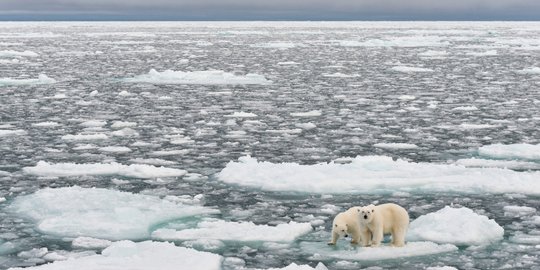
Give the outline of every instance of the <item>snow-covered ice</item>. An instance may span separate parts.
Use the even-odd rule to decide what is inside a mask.
[[[517,144],[497,144],[487,145],[483,146],[478,149],[478,154],[481,156],[500,159],[512,159],[535,160],[540,160],[540,144],[533,144],[519,143]]]
[[[448,243],[456,245],[486,245],[503,239],[504,229],[493,220],[485,216],[477,214],[472,210],[466,207],[456,208],[447,206],[435,212],[421,216],[411,222],[409,228],[407,238],[411,241],[419,241],[423,240],[441,243]]]
[[[255,158],[245,156],[236,161],[231,161],[216,175],[217,179],[230,184],[235,184],[270,191],[289,191],[306,193],[380,193],[400,191],[420,193],[439,192],[474,193],[506,193],[510,192],[528,194],[540,194],[540,184],[537,180],[540,176],[540,172],[518,172],[506,169],[494,168],[469,168],[457,165],[449,164],[416,163],[398,159],[394,161],[391,157],[381,156],[359,156],[351,160],[350,164],[328,163],[323,163],[312,165],[301,165],[297,163],[280,163],[260,162]]]
[[[39,55],[38,53],[31,51],[26,50],[24,51],[5,50],[0,50],[0,58],[5,57],[38,57]]]
[[[77,237],[82,236],[112,240],[131,239],[148,239],[151,227],[163,222],[175,219],[197,215],[212,214],[220,211],[200,206],[184,205],[161,199],[155,196],[143,195],[98,188],[83,188],[75,186],[71,187],[53,189],[49,188],[42,189],[32,194],[20,196],[14,199],[7,208],[10,212],[18,214],[35,222],[36,228],[41,232],[60,237]]]
[[[167,84],[201,84],[212,85],[259,84],[265,85],[271,83],[271,81],[267,80],[263,75],[249,73],[245,75],[237,75],[223,71],[218,70],[196,71],[188,72],[168,70],[161,72],[152,69],[146,74],[140,75],[130,78],[125,78],[121,80],[125,82],[138,83]]]
[[[148,241],[136,243],[128,240],[124,240],[112,244],[101,252],[101,254],[59,261],[34,267],[20,268],[9,268],[13,270],[31,269],[42,270],[68,270],[77,269],[84,270],[96,269],[119,270],[123,269],[138,270],[156,269],[165,270],[169,269],[174,270],[184,269],[187,270],[197,269],[204,270],[217,270],[221,269],[221,265],[222,257],[216,254],[198,251],[191,249],[182,247],[178,247],[171,243],[157,242]]]
[[[404,143],[379,143],[372,145],[377,148],[392,149],[414,149],[418,148],[418,146],[414,144]]]
[[[433,72],[434,70],[427,68],[416,67],[406,66],[394,66],[396,67],[392,67],[391,70],[399,72],[408,73],[420,73]]]
[[[177,177],[182,176],[188,172],[184,170],[164,167],[156,167],[151,165],[137,164],[126,165],[112,162],[113,163],[89,163],[85,164],[69,163],[51,163],[44,161],[39,161],[36,166],[30,167],[26,167],[22,170],[28,174],[43,176],[66,177],[88,175],[119,175],[128,177],[141,178],[170,177]]]
[[[258,225],[251,222],[229,222],[221,220],[214,220],[210,221],[203,221],[198,224],[197,228],[181,230],[177,231],[172,229],[159,229],[151,234],[154,239],[171,240],[214,239],[228,241],[239,241],[243,242],[256,241],[285,242],[292,242],[298,237],[312,231],[312,226],[308,223],[300,223],[292,222],[276,225],[278,226]]]
[[[0,86],[21,85],[32,85],[49,84],[53,84],[57,82],[55,79],[51,78],[44,74],[40,74],[37,79],[27,79],[7,78],[0,78]]]

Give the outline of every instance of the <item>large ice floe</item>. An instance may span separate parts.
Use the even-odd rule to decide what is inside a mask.
[[[343,247],[338,245],[337,247],[329,246],[320,242],[302,242],[301,245],[302,251],[307,254],[312,254],[310,258],[311,260],[324,261],[335,259],[358,261],[373,261],[411,257],[423,256],[456,251],[459,249],[454,245],[450,244],[438,244],[433,242],[421,241],[419,242],[408,242],[405,246],[398,248],[390,246],[383,246],[375,248],[371,247],[363,247],[351,246]]]
[[[485,216],[477,214],[470,209],[465,207],[459,208],[454,208],[448,206],[436,212],[427,214],[419,217],[410,223],[407,239],[415,241],[422,240],[430,241],[438,243],[448,243],[461,246],[480,245],[486,245],[503,239],[504,229],[494,221]]]
[[[0,58],[3,57],[11,58],[12,57],[36,57],[40,55],[36,53],[35,52],[26,50],[24,51],[5,50],[0,50]]]
[[[212,220],[210,221],[203,221],[198,224],[197,228],[180,230],[166,229],[159,229],[152,233],[152,237],[156,239],[167,240],[185,240],[210,239],[228,241],[236,241],[245,242],[256,241],[279,242],[292,242],[298,237],[312,231],[312,226],[308,223],[298,223],[293,221],[275,226],[263,225],[257,225],[251,222],[231,222],[220,220]]]
[[[483,146],[478,149],[478,154],[485,157],[501,159],[511,159],[534,160],[540,160],[540,144],[532,144],[520,143],[518,144],[506,144],[508,145],[500,144],[495,144]]]
[[[470,168],[453,164],[416,163],[398,159],[394,162],[391,157],[381,156],[359,156],[351,160],[350,164],[341,164],[333,162],[310,165],[303,165],[295,163],[280,163],[260,162],[256,159],[245,155],[237,161],[230,161],[222,171],[216,174],[218,180],[231,184],[235,184],[270,191],[284,191],[308,193],[384,193],[400,191],[417,193],[436,192],[466,193],[470,194],[481,193],[518,193],[536,195],[540,194],[540,172],[518,172],[506,169],[494,168]]]
[[[216,270],[221,269],[222,258],[220,255],[204,252],[182,247],[178,247],[171,243],[146,241],[137,243],[127,240],[116,242],[105,249],[99,255],[85,256],[77,258],[70,258],[65,260],[28,268],[11,268],[12,270],[19,269],[62,270],[92,270],[96,269],[107,270],[121,270],[125,269],[138,270],[158,269],[163,270],[178,270],[182,269],[189,270]]]
[[[111,240],[130,239],[146,239],[150,237],[150,231],[151,227],[163,222],[191,216],[218,213],[218,210],[200,206],[186,205],[158,198],[158,197],[98,188],[83,188],[75,186],[55,189],[51,188],[42,189],[32,194],[17,197],[7,208],[8,211],[29,219],[36,223],[37,230],[47,234],[63,237],[74,237],[85,236]]]
[[[56,80],[47,76],[48,75],[40,74],[37,79],[24,79],[4,78],[0,78],[0,86],[19,85],[32,85],[47,84],[51,84],[56,83]]]
[[[260,84],[264,85],[272,83],[268,80],[263,75],[255,74],[237,75],[218,70],[198,71],[187,72],[168,70],[161,72],[151,69],[148,73],[129,78],[121,79],[125,82],[141,83],[164,84],[192,84],[215,85],[225,85],[229,84],[233,85],[242,84]]]
[[[143,164],[136,164],[126,165],[113,162],[111,163],[91,163],[87,164],[67,163],[58,163],[54,164],[43,161],[39,161],[36,166],[22,168],[25,173],[39,176],[56,177],[63,177],[89,175],[119,175],[128,177],[141,178],[172,177],[177,177],[185,175],[187,171],[181,169],[177,169],[164,167],[159,167]]]

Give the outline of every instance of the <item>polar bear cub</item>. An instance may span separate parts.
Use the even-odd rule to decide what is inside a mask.
[[[390,203],[375,206],[373,204],[363,207],[357,207],[356,212],[361,228],[360,232],[363,246],[369,245],[369,239],[372,240],[371,246],[379,246],[385,234],[392,234],[392,246],[401,247],[405,245],[405,238],[409,223],[409,216],[406,210],[402,207],[396,204]],[[373,238],[367,238],[371,236]]]
[[[332,228],[332,240],[327,245],[335,245],[337,241],[340,237],[346,237],[349,235],[352,237],[351,244],[356,244],[360,243],[361,239],[360,226],[360,222],[358,214],[358,207],[353,207],[336,215],[333,221]]]

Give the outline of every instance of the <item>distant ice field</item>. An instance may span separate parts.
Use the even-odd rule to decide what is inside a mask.
[[[97,263],[108,269],[365,269],[537,269],[540,222],[540,47],[538,22],[49,22],[1,22],[0,35],[0,269],[92,269]],[[349,245],[350,238],[340,240],[336,246],[328,246],[333,217],[350,206],[397,202],[409,211],[411,221],[406,248],[390,248],[388,237],[381,248],[364,248]]]

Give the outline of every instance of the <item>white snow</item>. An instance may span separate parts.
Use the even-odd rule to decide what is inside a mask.
[[[414,149],[418,148],[418,146],[414,144],[404,143],[375,143],[377,144],[372,145],[377,148],[390,149]]]
[[[349,247],[343,248],[339,246],[337,248],[328,246],[323,242],[302,242],[300,245],[303,251],[308,254],[313,254],[310,258],[312,260],[322,260],[335,259],[357,261],[374,261],[412,257],[430,255],[458,251],[457,247],[451,244],[438,244],[431,242],[407,242],[405,246],[398,248],[386,245],[374,248],[372,247]]]
[[[450,43],[446,41],[441,41],[442,37],[432,36],[404,36],[402,37],[397,37],[386,39],[372,39],[364,41],[346,40],[342,40],[338,42],[340,46],[351,47],[440,47],[449,45]]]
[[[112,136],[119,137],[135,137],[139,136],[139,133],[136,131],[128,127],[122,129],[114,131],[110,133]]]
[[[413,67],[407,66],[394,66],[396,67],[392,67],[391,70],[399,72],[408,73],[418,73],[433,72],[433,70],[428,68]]]
[[[92,249],[103,249],[110,246],[113,242],[108,240],[89,237],[82,236],[75,238],[72,242],[72,246],[73,248]]]
[[[32,194],[16,197],[6,210],[35,221],[37,230],[44,233],[64,237],[74,237],[85,236],[111,240],[130,239],[144,239],[150,236],[150,228],[162,222],[189,216],[215,213],[219,211],[200,206],[186,205],[176,203],[153,196],[130,193],[98,188],[83,188],[75,186],[71,187],[53,189],[49,188],[42,189]]]
[[[494,221],[485,216],[477,214],[470,209],[465,207],[458,208],[446,207],[438,211],[421,216],[411,222],[408,231],[407,239],[414,241],[425,240],[440,243],[450,243],[456,245],[483,245],[492,243],[503,239],[504,229]]]
[[[270,42],[268,43],[263,43],[255,44],[251,45],[251,47],[260,48],[265,48],[284,49],[288,49],[293,48],[299,45],[299,44],[288,42]]]
[[[215,239],[218,240],[247,242],[254,241],[285,242],[292,242],[298,237],[312,231],[312,226],[308,223],[297,223],[293,221],[275,226],[263,225],[257,225],[251,222],[231,222],[220,220],[211,220],[209,221],[203,221],[199,223],[197,228],[181,230],[177,231],[172,229],[158,229],[151,234],[154,239],[171,240]]]
[[[114,243],[103,251],[98,255],[87,256],[76,258],[72,258],[62,261],[56,261],[52,263],[33,267],[23,268],[10,268],[13,270],[33,269],[40,270],[93,270],[97,269],[110,270],[146,270],[150,269],[171,270],[217,270],[221,269],[222,258],[220,255],[204,252],[182,247],[178,247],[171,243],[146,241],[137,243],[125,240]]]
[[[144,83],[163,84],[192,84],[215,85],[225,85],[230,84],[234,85],[241,84],[263,84],[261,85],[271,84],[271,81],[267,80],[264,76],[257,74],[236,75],[219,70],[197,71],[187,72],[168,70],[161,72],[151,69],[147,74],[139,75],[132,78],[126,78],[122,80],[125,82]]]
[[[70,134],[61,136],[62,140],[71,141],[84,141],[103,140],[107,140],[109,137],[105,134],[101,133],[98,133],[94,134],[78,134],[74,135]]]
[[[26,131],[21,129],[15,130],[10,130],[0,129],[0,137],[9,136],[18,136],[27,134],[27,132]]]
[[[479,109],[475,106],[459,106],[461,107],[456,107],[451,110],[453,111],[476,111]]]
[[[290,113],[291,116],[298,117],[314,117],[321,116],[322,112],[319,110],[311,110],[313,111],[303,112]]]
[[[231,184],[236,184],[271,191],[288,191],[327,194],[336,193],[347,193],[410,192],[455,192],[472,194],[477,193],[507,193],[540,194],[540,172],[518,172],[506,169],[492,168],[470,168],[453,164],[418,163],[401,160],[393,161],[391,157],[383,156],[359,156],[351,160],[350,164],[341,164],[334,162],[311,165],[302,165],[295,163],[280,163],[260,162],[250,156],[240,157],[237,162],[231,161],[216,176],[218,180]]]
[[[22,79],[4,78],[0,78],[0,86],[13,85],[32,85],[47,84],[51,84],[56,83],[56,80],[49,77],[43,74],[40,74],[37,79]]]
[[[500,144],[495,144],[483,146],[478,149],[478,154],[485,157],[504,159],[513,159],[536,160],[540,160],[540,144],[532,144],[520,143],[518,144],[506,144],[508,145]]]
[[[85,164],[69,163],[57,163],[55,164],[44,161],[40,161],[33,167],[24,167],[23,171],[28,174],[43,176],[63,177],[89,175],[119,175],[128,177],[141,178],[174,177],[182,176],[187,173],[185,170],[162,167],[156,167],[151,165],[137,164],[126,165],[113,162],[111,163],[89,163]]]
[[[0,50],[0,58],[5,57],[3,58],[20,57],[36,57],[40,55],[36,53],[35,52],[26,50],[24,51],[5,50]]]

